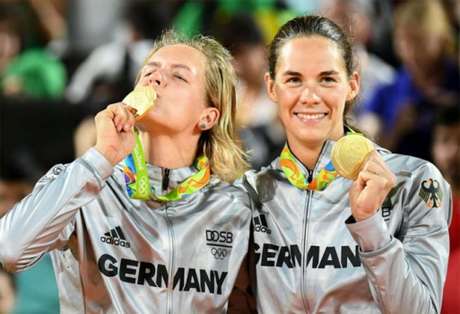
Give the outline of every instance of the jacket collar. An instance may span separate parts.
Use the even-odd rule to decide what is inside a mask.
[[[173,169],[165,168],[149,164],[147,164],[148,171],[151,187],[160,194],[163,194],[167,192],[171,189],[175,187],[180,183],[198,171],[194,166],[182,167]]]
[[[314,169],[309,169],[293,154],[296,165],[301,169],[305,176],[309,176],[309,172],[313,171],[312,175],[315,177],[321,169],[323,169],[331,160],[332,150],[334,146],[336,141],[330,140],[329,139],[324,142],[318,159],[315,165]],[[281,170],[280,164],[279,162],[280,158],[278,156],[271,164],[272,168]],[[378,144],[373,143],[377,152],[381,152],[390,153],[390,151],[377,145]]]
[[[335,141],[330,140],[326,140],[323,144],[319,157],[315,165],[314,169],[309,169],[292,153],[294,161],[299,168],[307,178],[313,170],[313,177],[323,168],[330,162],[331,154]],[[272,162],[271,166],[276,169],[281,169],[280,162],[280,156]]]

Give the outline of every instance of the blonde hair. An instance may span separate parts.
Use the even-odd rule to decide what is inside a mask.
[[[206,60],[205,83],[206,97],[209,106],[217,108],[220,112],[220,116],[217,123],[213,128],[202,133],[198,145],[197,155],[205,155],[209,159],[212,173],[216,175],[225,181],[232,182],[243,174],[248,168],[248,164],[246,161],[246,154],[243,149],[237,132],[236,119],[236,88],[235,90],[236,76],[231,61],[232,58],[229,52],[219,43],[210,37],[199,35],[192,38],[187,38],[178,34],[174,31],[170,30],[163,33],[161,37],[156,40],[152,49],[144,64],[162,47],[179,44],[184,44],[198,50],[205,56]]]
[[[444,8],[439,0],[409,0],[396,8],[394,16],[395,28],[406,28],[410,27],[417,30],[422,33],[427,34],[431,34],[445,38],[445,51],[448,56],[453,57],[455,54],[455,42],[453,29],[449,22],[447,14]]]

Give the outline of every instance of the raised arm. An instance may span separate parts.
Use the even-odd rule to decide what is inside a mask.
[[[38,181],[31,194],[15,205],[0,221],[0,262],[10,271],[21,270],[33,264],[45,253],[53,249],[64,245],[73,230],[73,219],[79,208],[95,198],[103,186],[105,180],[112,172],[113,167],[98,151],[92,148],[82,157],[67,165],[58,165],[54,167],[42,178]]]
[[[360,256],[375,300],[379,305],[383,313],[440,313],[443,287],[447,268],[449,249],[448,226],[451,215],[452,198],[450,188],[439,172],[433,165],[426,163],[413,172],[410,181],[405,184],[404,191],[401,195],[404,213],[401,234],[398,239],[391,235],[380,213],[358,222],[353,222],[353,218],[347,221],[349,230],[360,247]]]

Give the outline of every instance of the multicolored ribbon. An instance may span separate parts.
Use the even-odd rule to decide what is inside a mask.
[[[129,196],[134,199],[146,200],[150,199],[151,190],[151,186],[149,180],[148,172],[145,160],[144,153],[139,133],[137,129],[135,129],[135,145],[132,153],[127,156],[124,160],[123,172],[125,178],[126,188]]]
[[[307,179],[303,173],[301,168],[297,164],[294,156],[291,152],[287,144],[286,144],[281,153],[280,158],[280,166],[290,183],[300,189],[305,189],[321,191],[325,189],[336,177],[337,173],[331,161],[322,169],[319,172],[316,177],[315,176],[309,184]]]
[[[136,132],[136,142],[133,152],[125,158],[124,163],[123,171],[125,178],[126,186],[128,194],[132,199],[148,200],[152,199],[164,202],[180,200],[185,195],[190,195],[207,185],[210,179],[211,171],[208,158],[204,156],[198,157],[195,163],[195,167],[199,170],[180,183],[173,189],[169,192],[163,195],[156,194],[149,181],[148,173],[141,141],[137,129]]]

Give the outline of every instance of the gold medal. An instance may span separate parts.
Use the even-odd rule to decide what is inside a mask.
[[[350,134],[339,139],[336,143],[332,151],[332,162],[339,175],[352,180],[356,179],[363,163],[366,159],[369,153],[373,151],[374,147],[371,141],[359,134]]]
[[[149,109],[153,107],[156,99],[156,94],[155,90],[151,87],[142,86],[138,86],[125,97],[122,102],[128,106],[134,108],[136,111],[135,115],[136,119],[140,119]]]

